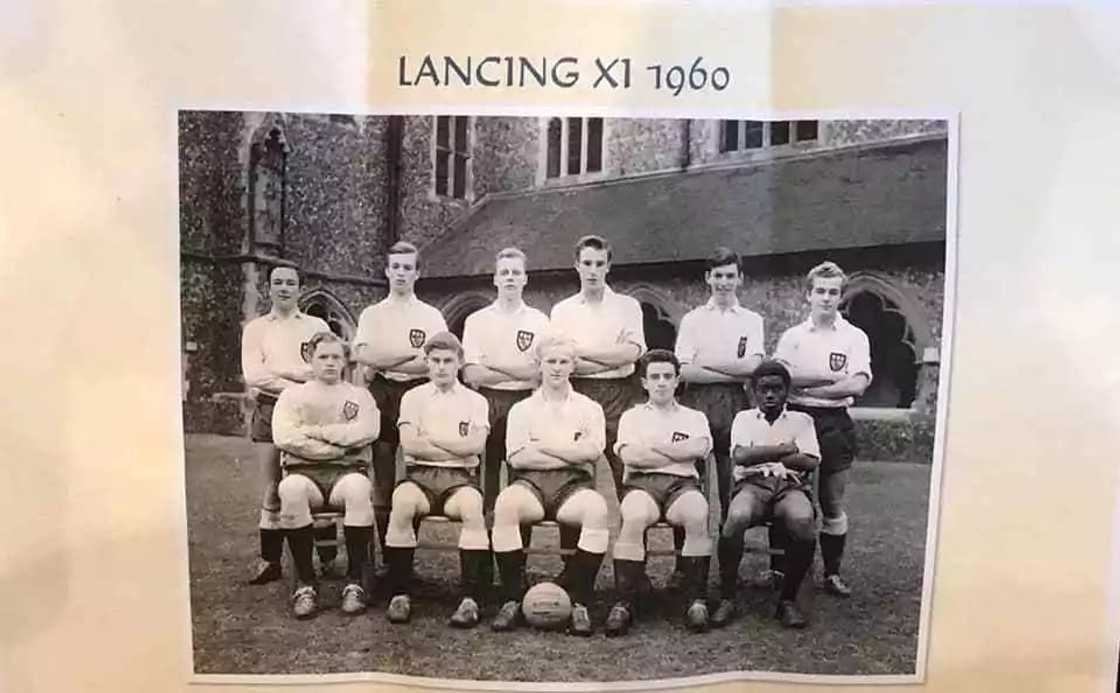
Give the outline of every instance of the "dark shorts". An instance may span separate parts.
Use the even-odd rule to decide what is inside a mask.
[[[600,404],[604,412],[607,444],[607,450],[612,455],[613,442],[616,438],[619,421],[622,414],[641,399],[641,393],[636,376],[632,375],[625,378],[597,379],[591,378],[572,378],[571,382],[573,389]]]
[[[808,407],[790,404],[788,409],[809,414],[813,419],[821,455],[820,472],[825,474],[850,468],[857,453],[857,446],[854,425],[845,407],[830,408]]]
[[[749,399],[742,383],[721,383],[699,384],[690,383],[683,386],[679,399],[680,403],[703,412],[707,417],[713,438],[713,449],[717,454],[725,455],[729,452],[731,426],[737,413],[749,408]]]
[[[445,502],[460,488],[469,487],[481,492],[478,481],[477,468],[472,469],[418,465],[413,465],[406,468],[406,478],[397,485],[409,482],[413,483],[424,492],[429,504],[429,515],[443,515]]]
[[[594,480],[590,473],[580,470],[511,470],[511,482],[525,486],[535,495],[543,507],[545,520],[555,520],[558,510],[569,497],[583,489],[594,489]]]
[[[369,384],[369,390],[380,412],[381,422],[379,442],[385,442],[395,446],[399,444],[399,433],[397,427],[399,417],[400,401],[405,392],[428,381],[427,378],[418,378],[400,382],[389,379],[378,373]]]
[[[799,481],[779,480],[773,477],[763,478],[749,478],[735,482],[731,496],[733,502],[735,497],[742,493],[750,494],[756,502],[765,506],[768,514],[772,513],[773,506],[789,494],[799,493],[804,494],[812,506],[812,483],[805,479]]]
[[[334,486],[342,477],[352,473],[358,473],[368,477],[368,467],[364,466],[332,464],[325,463],[310,465],[290,465],[284,468],[287,474],[297,474],[308,478],[316,485],[322,495],[324,503],[328,502]]]
[[[252,442],[273,443],[272,426],[272,417],[277,398],[271,394],[258,393],[256,400],[256,404],[252,414],[250,430]]]
[[[664,520],[668,510],[677,499],[686,492],[693,490],[701,491],[697,478],[660,473],[631,473],[624,484],[623,498],[632,491],[643,491],[651,496],[659,509],[660,513],[659,519]]]

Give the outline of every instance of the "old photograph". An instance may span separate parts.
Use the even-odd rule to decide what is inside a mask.
[[[936,531],[953,314],[955,123],[942,117],[756,119],[424,114],[406,115],[183,110],[178,113],[181,354],[192,661],[197,676],[392,674],[423,682],[630,683],[716,675],[918,682],[923,675]]]

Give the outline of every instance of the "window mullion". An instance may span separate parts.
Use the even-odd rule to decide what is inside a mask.
[[[450,116],[448,119],[448,150],[447,154],[448,162],[448,184],[447,186],[448,196],[454,197],[455,185],[455,169],[456,167],[455,154],[457,147],[456,136],[457,116]]]
[[[560,175],[570,175],[571,172],[568,168],[568,151],[569,135],[568,118],[564,117],[560,118],[561,123],[560,154]]]
[[[580,143],[582,154],[579,173],[586,173],[588,164],[588,152],[590,139],[589,134],[589,118],[581,118],[582,123],[581,130],[581,141]]]

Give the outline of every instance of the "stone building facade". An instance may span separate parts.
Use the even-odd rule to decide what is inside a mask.
[[[422,247],[420,296],[441,308],[453,330],[459,331],[467,314],[493,300],[489,274],[494,253],[506,245],[520,245],[531,259],[527,300],[544,311],[577,288],[570,252],[575,237],[598,232],[616,245],[612,286],[642,301],[650,345],[671,345],[682,314],[706,298],[702,262],[715,245],[726,245],[744,254],[748,277],[741,299],[766,317],[767,347],[805,312],[802,278],[808,267],[826,257],[838,261],[851,275],[844,310],[873,337],[876,383],[860,403],[873,448],[894,459],[928,459],[941,343],[945,253],[946,130],[944,121],[815,121],[773,122],[709,120],[335,115],[184,112],[180,117],[180,212],[185,425],[187,430],[237,433],[245,429],[238,354],[241,324],[267,309],[266,271],[277,262],[294,262],[305,272],[303,308],[327,318],[339,333],[349,337],[362,307],[384,295],[383,251],[398,238]]]

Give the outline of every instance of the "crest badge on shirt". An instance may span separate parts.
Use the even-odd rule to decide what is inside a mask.
[[[671,438],[671,442],[675,443],[681,441],[689,439],[690,436],[686,433],[677,431],[673,431]]]
[[[748,337],[744,336],[739,339],[738,343],[737,354],[737,358],[743,358],[745,355],[748,341]]]
[[[304,362],[310,363],[312,355],[312,349],[310,341],[305,341],[300,344],[300,353],[301,357]]]
[[[410,344],[415,348],[419,348],[423,346],[426,338],[426,334],[424,330],[420,329],[410,329],[409,336]]]
[[[342,410],[344,418],[349,421],[354,419],[358,414],[360,409],[359,405],[355,402],[347,400],[344,404]]]
[[[516,337],[516,345],[521,352],[524,352],[528,350],[532,344],[535,336],[533,332],[522,330],[518,330]]]
[[[458,429],[460,437],[464,437],[468,436],[470,426],[469,421],[460,421],[458,425]]]
[[[839,372],[845,368],[847,361],[847,355],[839,352],[832,352],[829,356],[829,366],[833,372]]]

